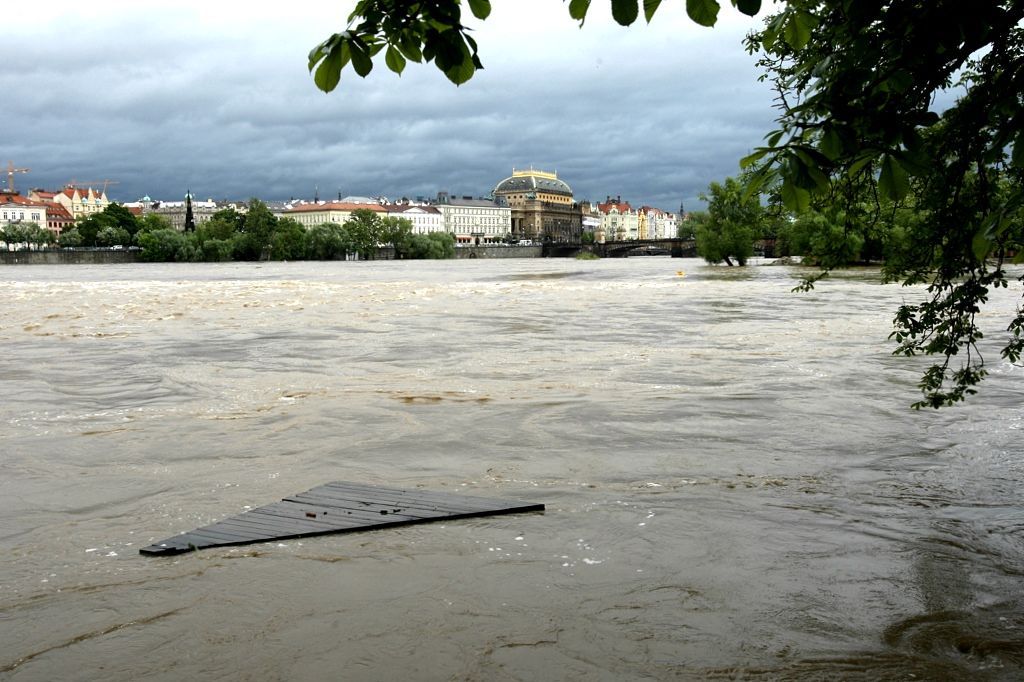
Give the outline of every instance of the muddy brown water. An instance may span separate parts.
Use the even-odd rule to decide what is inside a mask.
[[[1022,371],[1000,360],[994,344],[1018,301],[1019,289],[997,292],[982,317],[991,376],[968,406],[937,412],[912,412],[921,362],[890,356],[891,313],[922,291],[878,284],[876,271],[841,272],[808,295],[789,292],[802,272],[791,267],[714,268],[693,260],[637,258],[591,262],[568,260],[92,266],[9,266],[0,270],[0,678],[13,680],[94,679],[370,680],[877,679],[1018,679],[1024,675],[1024,481]],[[149,558],[137,554],[143,545],[337,479],[543,502],[546,513],[476,519]]]

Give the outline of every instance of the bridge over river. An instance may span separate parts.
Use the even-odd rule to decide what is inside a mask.
[[[670,255],[674,257],[695,257],[697,254],[694,240],[673,238],[675,239],[655,239],[620,241],[612,241],[596,244],[548,244],[544,246],[543,255],[547,257],[556,256],[570,256],[581,251],[591,252],[603,257],[620,257],[650,255]]]
[[[582,251],[592,252],[600,256],[609,258],[654,255],[670,255],[674,257],[698,257],[694,239],[667,238],[663,239],[655,239],[612,241],[601,243],[581,245],[561,244],[544,245],[543,255],[547,257],[554,256],[569,256]],[[754,250],[756,255],[772,257],[775,251],[775,241],[770,239],[755,241]]]

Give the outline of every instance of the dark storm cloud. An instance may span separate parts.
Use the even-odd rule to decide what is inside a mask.
[[[676,15],[659,16],[652,25],[620,29],[597,9],[582,31],[568,20],[561,2],[543,0],[500,7],[478,33],[486,69],[457,89],[431,67],[411,64],[400,79],[379,65],[366,81],[347,71],[338,90],[328,96],[316,90],[305,68],[305,52],[331,32],[342,28],[344,12],[325,5],[338,19],[314,24],[305,17],[234,17],[230,12],[186,3],[122,4],[116,12],[91,11],[81,31],[69,28],[84,21],[77,4],[56,12],[56,19],[17,24],[10,48],[14,63],[0,75],[0,92],[11,93],[5,108],[5,145],[0,154],[33,169],[18,185],[56,187],[70,180],[118,179],[108,193],[121,200],[180,197],[188,186],[201,197],[284,199],[342,195],[433,196],[438,190],[483,195],[517,166],[557,170],[580,197],[597,200],[609,195],[673,210],[683,201],[691,209],[709,182],[737,172],[736,162],[772,127],[771,97],[739,43],[744,28],[727,25],[703,32]]]

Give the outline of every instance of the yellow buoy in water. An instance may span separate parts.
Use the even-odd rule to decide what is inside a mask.
[[[677,271],[677,276],[684,277],[685,277],[685,272],[683,271]]]

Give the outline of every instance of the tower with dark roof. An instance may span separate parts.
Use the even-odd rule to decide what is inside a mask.
[[[184,229],[185,232],[195,232],[195,225],[192,206],[190,188],[186,194],[186,205]]]

